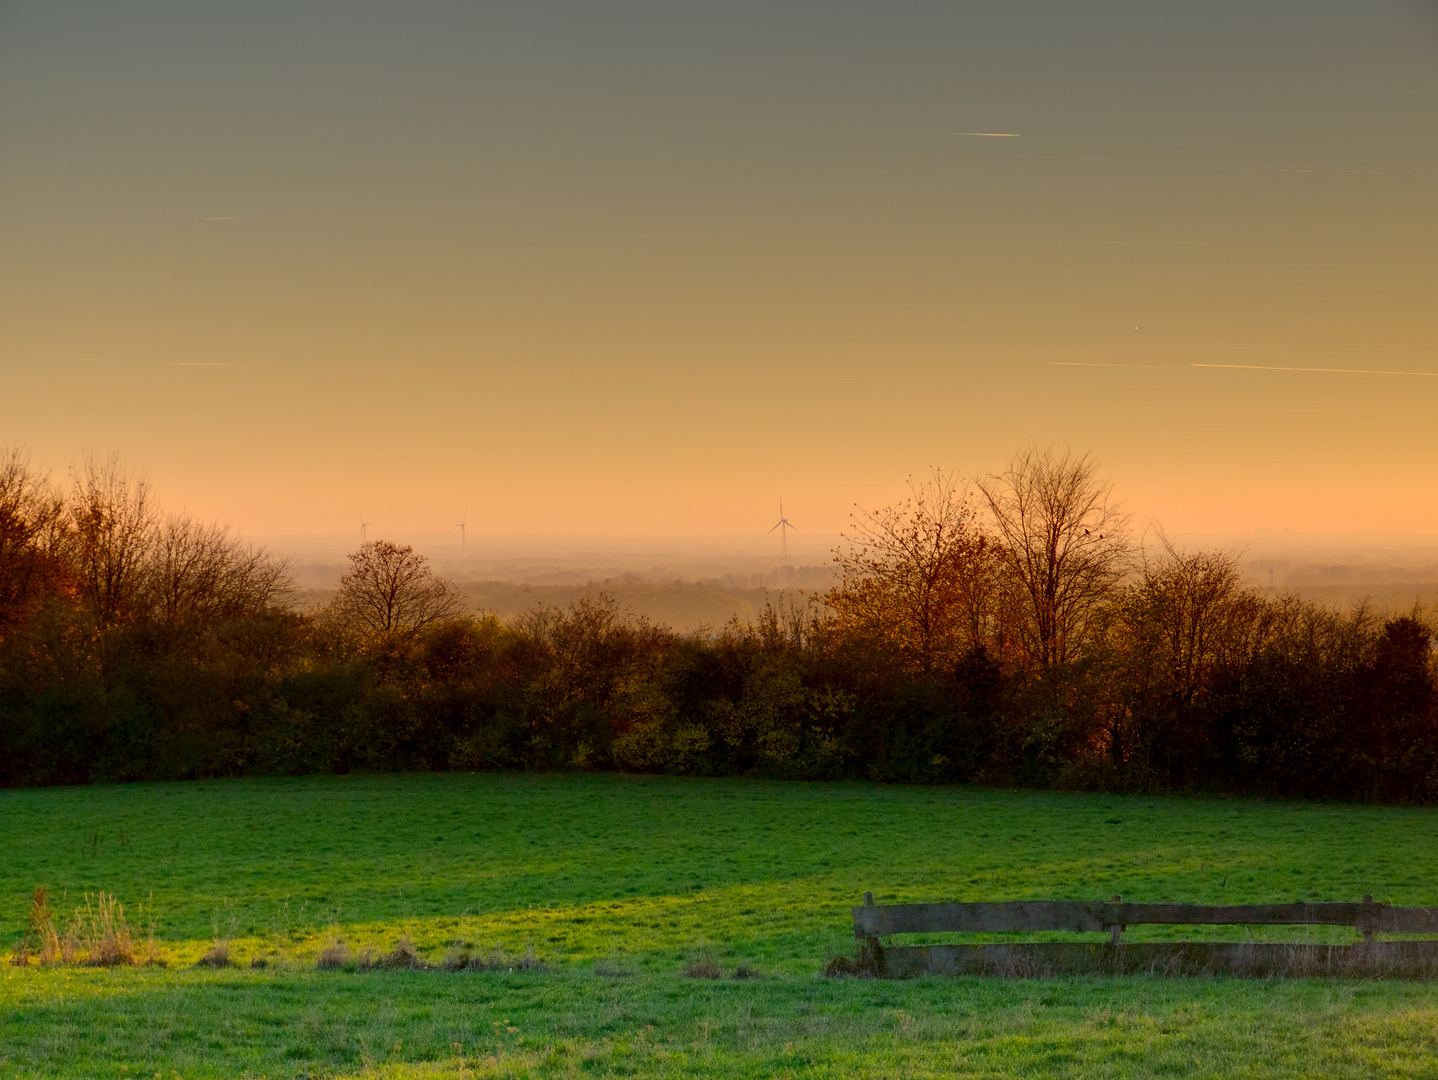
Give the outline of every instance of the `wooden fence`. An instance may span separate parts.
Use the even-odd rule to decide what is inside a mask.
[[[1185,974],[1279,975],[1438,976],[1438,940],[1377,941],[1377,934],[1438,934],[1438,908],[1404,908],[1376,902],[1368,895],[1359,903],[1331,902],[1216,906],[1172,903],[1130,903],[1117,896],[1108,901],[1032,901],[875,905],[871,893],[864,893],[864,904],[853,909],[854,932],[860,943],[860,957],[853,969],[882,977],[911,977],[924,974],[1048,975],[1053,974],[1150,972]],[[1124,942],[1126,926],[1153,925],[1305,925],[1352,926],[1359,940],[1349,944],[1242,942]],[[1108,942],[1036,942],[1004,944],[883,945],[880,938],[898,934],[978,933],[1022,933],[1026,932],[1105,933]]]

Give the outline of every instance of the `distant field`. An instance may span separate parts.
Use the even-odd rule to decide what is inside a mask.
[[[30,890],[46,884],[61,911],[101,888],[156,915],[169,970],[4,969],[0,981],[0,1078],[146,1075],[205,1077],[573,1075],[854,1076],[1434,1076],[1438,1043],[1438,989],[1429,984],[1325,981],[1261,982],[1127,978],[1030,981],[926,980],[902,984],[816,977],[826,955],[853,950],[848,909],[866,889],[895,900],[1103,897],[1217,902],[1376,898],[1404,904],[1438,903],[1438,811],[931,788],[577,776],[412,775],[335,777],[0,792],[0,945],[18,939]],[[537,953],[550,973],[320,972],[312,967],[319,948],[336,938],[385,950],[405,933],[434,961],[458,947]],[[242,959],[267,958],[267,970],[188,969],[218,931]],[[743,963],[763,978],[714,982],[682,977],[682,967],[707,952],[728,976]]]
[[[734,619],[745,625],[755,623],[768,603],[780,608],[789,602],[802,603],[799,593],[817,597],[829,587],[828,568],[802,568],[806,573],[798,585],[790,583],[783,588],[731,586],[716,582],[676,582],[665,584],[649,582],[611,581],[583,584],[527,584],[496,581],[464,581],[460,586],[474,614],[493,615],[507,623],[541,608],[566,609],[582,599],[609,596],[627,613],[683,634],[701,630],[717,631]],[[298,591],[291,599],[296,608],[305,612],[321,609],[334,599],[335,589],[314,589]]]

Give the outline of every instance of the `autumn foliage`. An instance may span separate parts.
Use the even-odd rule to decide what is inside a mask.
[[[1342,611],[1244,586],[1232,554],[1136,543],[1095,464],[1086,457],[1028,448],[1003,473],[971,483],[937,472],[890,508],[857,512],[826,595],[789,597],[753,622],[685,636],[629,615],[603,595],[505,623],[463,614],[460,596],[412,550],[380,541],[357,550],[333,605],[305,614],[289,607],[285,567],[219,528],[157,513],[145,483],[110,461],[87,461],[60,487],[33,472],[19,453],[0,461],[0,783],[18,785],[357,770],[606,769],[683,774],[1254,793],[1429,803],[1438,801],[1438,705],[1430,625],[1418,614],[1387,616],[1362,607]]]

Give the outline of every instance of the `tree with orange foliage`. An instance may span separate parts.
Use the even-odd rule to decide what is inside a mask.
[[[840,631],[890,646],[913,670],[930,671],[952,667],[975,648],[994,649],[998,633],[1001,558],[991,538],[980,528],[967,485],[937,469],[925,484],[910,483],[910,498],[877,511],[858,510],[853,516],[854,533],[845,537],[849,546],[835,553],[841,581],[824,597]]]
[[[0,453],[0,640],[31,616],[50,597],[64,591],[71,583],[62,548],[66,537],[65,504],[46,477],[33,471],[21,447]]]

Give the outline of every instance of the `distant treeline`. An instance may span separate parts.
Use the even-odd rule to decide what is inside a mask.
[[[1002,474],[964,485],[938,473],[895,507],[857,515],[849,545],[837,555],[839,583],[825,595],[766,610],[756,623],[681,635],[631,616],[602,597],[501,622],[463,615],[459,594],[411,550],[379,540],[354,553],[333,605],[307,614],[287,607],[285,567],[216,528],[154,512],[146,485],[111,462],[86,461],[62,488],[33,472],[18,451],[0,460],[0,781],[9,786],[363,770],[592,770],[1262,794],[1422,803],[1438,802],[1438,709],[1432,627],[1417,614],[1387,619],[1361,607],[1344,612],[1244,587],[1230,554],[1137,548],[1090,459],[1028,449]]]

